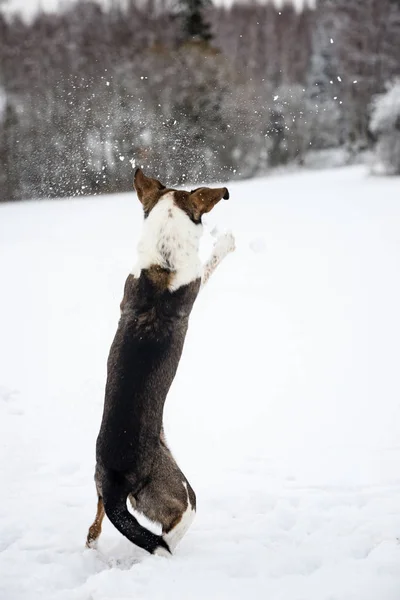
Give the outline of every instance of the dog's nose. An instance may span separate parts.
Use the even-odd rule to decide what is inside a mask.
[[[227,200],[228,198],[229,200],[230,195],[229,197],[229,192],[227,188],[224,188],[224,192],[223,199]]]

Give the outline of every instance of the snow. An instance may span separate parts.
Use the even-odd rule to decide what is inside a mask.
[[[131,545],[107,522],[97,552],[84,549],[85,536],[95,514],[96,501],[93,477],[95,440],[101,419],[106,358],[116,325],[124,280],[131,266],[141,224],[140,206],[134,194],[71,200],[0,205],[0,334],[0,437],[2,445],[0,523],[0,598],[6,600],[161,600],[167,598],[182,600],[398,600],[400,589],[400,385],[398,376],[400,327],[399,232],[400,223],[399,178],[368,177],[364,166],[280,176],[230,184],[231,201],[222,203],[208,216],[208,233],[203,247],[204,259],[211,245],[213,228],[234,230],[237,250],[224,261],[196,302],[182,360],[166,406],[166,433],[177,460],[197,493],[198,514],[172,559],[149,556]]]

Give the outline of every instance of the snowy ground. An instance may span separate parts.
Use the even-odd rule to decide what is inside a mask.
[[[116,326],[123,282],[132,264],[141,220],[140,207],[134,194],[56,202],[36,202],[0,206],[0,445],[0,600],[251,600],[398,600],[400,596],[400,312],[400,180],[368,177],[361,167],[277,177],[230,185],[231,200],[218,206],[207,222],[234,229],[238,251],[227,258],[197,301],[178,374],[166,405],[166,426],[169,442],[198,496],[198,517],[171,560],[149,556],[134,547],[107,523],[100,544],[101,554],[84,549],[85,536],[95,513],[94,446],[101,416],[106,357]]]

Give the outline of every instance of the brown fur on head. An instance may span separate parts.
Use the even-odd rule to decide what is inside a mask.
[[[157,203],[166,188],[161,182],[156,179],[150,178],[144,175],[143,171],[139,168],[137,168],[134,175],[134,188],[136,191],[139,199],[143,206],[145,215],[147,216]]]
[[[222,199],[229,199],[229,192],[227,188],[210,188],[204,187],[198,188],[189,192],[181,190],[176,190],[168,188],[156,179],[145,176],[139,167],[134,174],[134,187],[143,206],[145,216],[149,216],[148,215],[163,195],[170,192],[174,192],[174,201],[176,205],[187,213],[191,220],[197,223],[201,222],[202,215],[211,211],[214,206]]]

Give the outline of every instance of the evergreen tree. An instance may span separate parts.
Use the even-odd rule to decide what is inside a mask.
[[[212,39],[211,27],[204,15],[205,9],[209,6],[211,6],[211,0],[179,0],[179,13],[182,24],[182,32],[183,42],[192,41],[198,41],[210,43]]]
[[[16,112],[11,103],[7,103],[3,112],[2,110],[2,121],[0,124],[0,180],[1,188],[0,201],[7,201],[17,199],[19,191],[18,186],[18,172],[19,168],[18,153],[18,120]]]

